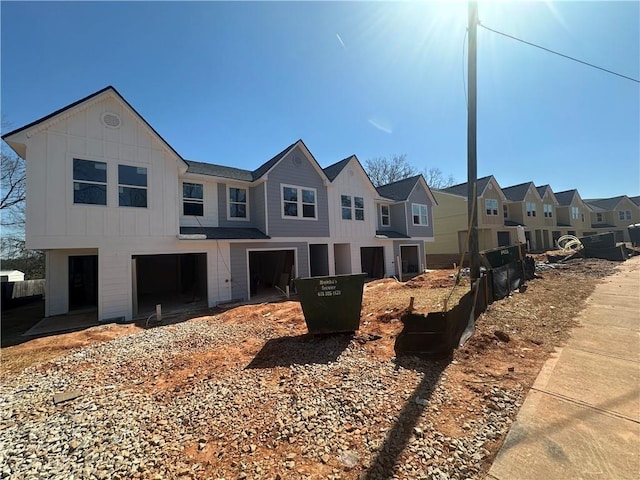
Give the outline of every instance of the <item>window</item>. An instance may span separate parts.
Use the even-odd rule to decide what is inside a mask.
[[[415,225],[428,226],[428,209],[427,205],[412,204],[412,208],[413,224]]]
[[[580,212],[578,207],[571,207],[571,218],[575,220],[579,219]]]
[[[505,204],[503,204],[503,216],[504,218],[508,218],[508,206]]]
[[[351,197],[346,195],[341,195],[342,218],[344,220],[351,220],[352,218],[352,204]]]
[[[118,180],[119,206],[140,207],[147,208],[147,169],[144,167],[138,167],[126,165],[118,165]]]
[[[184,182],[183,185],[183,215],[203,216],[203,184],[188,183]]]
[[[531,202],[526,202],[526,208],[527,216],[531,217],[535,217],[536,215],[536,207],[535,203]]]
[[[603,222],[603,214],[601,213],[596,213],[596,221],[599,222]]]
[[[73,159],[73,200],[74,204],[83,204],[106,205],[107,167],[106,163],[79,159]]]
[[[293,218],[316,219],[316,190],[293,186],[282,185],[283,217]]]
[[[352,197],[348,195],[341,195],[341,215],[343,220],[349,220],[354,219],[360,221],[364,221],[364,201],[363,197],[358,197],[356,196]]]
[[[551,204],[545,204],[543,205],[544,213],[544,217],[547,218],[552,218],[552,216],[553,208]]]
[[[381,225],[384,226],[390,226],[390,209],[389,205],[380,205],[380,217]]]
[[[485,204],[486,214],[489,215],[498,215],[498,200],[494,199],[485,199]]]
[[[236,219],[247,219],[247,190],[243,188],[230,187],[228,188],[229,208],[229,218]]]
[[[621,210],[617,213],[619,213],[619,220],[631,220],[631,211],[629,210]]]

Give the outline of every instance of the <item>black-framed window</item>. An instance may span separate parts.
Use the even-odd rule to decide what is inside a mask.
[[[238,219],[247,219],[247,190],[243,188],[229,187],[228,191],[229,193],[229,218]]]
[[[136,207],[147,208],[147,168],[128,165],[118,165],[118,184],[119,206],[132,207]]]
[[[73,200],[74,204],[107,205],[107,163],[81,159],[73,159]]]
[[[203,189],[203,184],[183,182],[183,214],[193,216],[203,216],[204,212]]]

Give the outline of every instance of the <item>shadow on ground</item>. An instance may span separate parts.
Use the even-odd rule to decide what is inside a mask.
[[[18,345],[36,337],[26,337],[22,335],[39,322],[44,316],[44,300],[37,301],[6,310],[2,310],[2,315],[0,323],[1,345],[2,348]]]
[[[422,414],[424,410],[428,408],[433,393],[443,372],[450,363],[451,358],[437,361],[422,360],[416,357],[401,356],[396,359],[396,366],[414,370],[423,374],[423,378],[405,402],[397,421],[389,431],[383,443],[376,456],[372,461],[367,471],[360,477],[364,480],[378,480],[394,478],[396,466],[403,451],[407,447]]]
[[[269,368],[290,366],[296,364],[325,364],[336,361],[339,356],[347,347],[353,338],[353,333],[341,334],[316,335],[306,334],[295,336],[282,337],[269,340],[247,366],[246,369],[259,368]]]

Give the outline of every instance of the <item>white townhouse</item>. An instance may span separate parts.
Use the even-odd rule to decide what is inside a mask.
[[[98,320],[130,319],[149,314],[158,302],[166,309],[180,309],[188,305],[213,306],[233,300],[246,300],[273,290],[285,291],[296,277],[367,272],[372,277],[414,274],[426,269],[425,242],[433,241],[433,196],[421,175],[376,189],[354,155],[323,169],[300,139],[252,171],[233,167],[186,160],[171,147],[111,85],[53,113],[4,135],[3,139],[27,162],[26,247],[46,251],[46,317],[83,309],[96,309]]]

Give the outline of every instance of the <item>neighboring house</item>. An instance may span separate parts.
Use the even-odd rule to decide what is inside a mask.
[[[584,236],[591,226],[590,221],[591,208],[582,200],[576,188],[561,192],[556,192],[555,196],[558,202],[556,209],[557,217],[557,226],[553,233],[553,238],[554,244],[562,236],[567,234],[577,236]]]
[[[22,272],[17,270],[2,270],[0,273],[0,282],[19,282],[24,281],[26,275]]]
[[[601,199],[589,199],[584,201],[591,208],[590,217],[590,221],[591,231],[585,234],[605,233],[610,231],[615,232],[616,242],[630,242],[630,239],[627,227],[633,224],[640,223],[640,206],[631,198],[625,195],[616,197]],[[636,199],[640,199],[640,197],[632,197]]]
[[[434,243],[429,245],[428,254],[429,262],[446,265],[459,260],[460,253],[468,251],[467,241],[468,221],[468,201],[467,183],[462,183],[450,187],[432,191],[438,202],[438,208],[434,214],[437,230]],[[495,178],[490,175],[477,180],[478,236],[479,250],[484,250],[509,245],[517,241],[517,226],[522,224],[508,219],[507,211],[508,207],[508,200]]]
[[[433,241],[433,195],[421,176],[403,183],[375,189],[354,155],[323,170],[300,139],[254,170],[184,160],[113,87],[108,87],[2,137],[27,162],[26,247],[46,251],[46,317],[86,308],[96,308],[99,320],[119,318],[130,319],[153,312],[155,304],[162,303],[163,309],[184,308],[184,304],[212,306],[234,300],[245,300],[275,289],[286,291],[294,277],[367,271],[371,277],[421,271],[426,268],[424,242]]]
[[[391,240],[393,245],[393,258],[401,262],[402,267],[399,273],[403,278],[407,274],[413,274],[421,272],[426,268],[426,255],[425,242],[434,242],[434,208],[438,203],[422,175],[418,175],[376,188],[381,198],[377,199],[376,207],[378,216],[378,225],[375,238]]]
[[[526,182],[521,184],[504,188],[503,191],[508,200],[508,207],[505,211],[505,223],[523,225],[528,248],[533,251],[542,251],[551,248],[553,244],[553,231],[556,226],[555,210],[558,202],[549,185],[537,187],[531,182]]]
[[[630,197],[630,199],[636,206],[640,207],[640,196],[636,196],[634,197]]]

